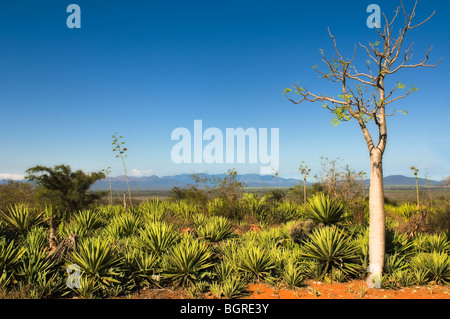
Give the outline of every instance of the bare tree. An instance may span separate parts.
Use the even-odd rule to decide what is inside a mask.
[[[450,177],[447,177],[444,182],[444,185],[448,187],[449,185],[450,187]]]
[[[370,157],[370,185],[369,196],[370,218],[369,245],[369,277],[367,282],[371,286],[380,287],[380,279],[384,264],[385,246],[385,219],[382,162],[387,140],[387,129],[386,118],[397,112],[387,113],[387,107],[396,101],[404,98],[418,89],[413,86],[407,89],[403,83],[398,83],[392,88],[385,88],[385,80],[402,70],[423,67],[436,67],[440,61],[435,64],[428,64],[431,47],[426,53],[424,58],[412,64],[412,43],[404,50],[405,37],[408,31],[419,27],[431,18],[435,12],[419,23],[413,24],[417,4],[417,0],[410,14],[407,13],[403,4],[395,10],[394,15],[390,21],[383,12],[384,26],[376,29],[381,40],[367,45],[359,44],[368,57],[365,71],[360,71],[353,63],[356,53],[356,44],[353,55],[350,59],[345,59],[340,52],[335,38],[328,28],[329,34],[334,44],[334,49],[337,56],[329,60],[321,50],[323,61],[327,66],[326,72],[313,68],[319,73],[320,77],[336,83],[342,93],[336,97],[317,94],[310,91],[298,84],[284,90],[284,94],[291,102],[298,104],[305,101],[314,102],[325,102],[323,106],[335,115],[334,122],[337,123],[354,119],[358,122],[362,133],[366,141]],[[394,23],[399,15],[402,10],[404,17],[404,22],[397,35],[394,31]],[[376,141],[367,128],[368,123],[373,123],[378,134]],[[299,99],[291,99],[289,92],[295,93]]]

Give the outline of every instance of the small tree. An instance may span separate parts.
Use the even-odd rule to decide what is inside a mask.
[[[385,217],[382,160],[386,148],[387,138],[387,128],[386,117],[396,113],[389,113],[387,108],[397,101],[404,98],[418,89],[412,85],[407,91],[404,84],[397,82],[391,89],[386,86],[386,79],[394,77],[400,71],[421,67],[435,67],[440,61],[435,64],[427,64],[431,48],[427,51],[424,58],[416,63],[411,63],[412,55],[412,44],[402,53],[407,32],[420,26],[430,19],[434,13],[420,23],[413,24],[417,4],[416,0],[411,14],[407,14],[402,2],[401,6],[404,16],[404,22],[398,33],[394,34],[394,24],[401,8],[396,9],[393,19],[389,20],[384,13],[384,27],[377,26],[376,31],[380,37],[379,41],[369,42],[368,46],[360,44],[367,54],[368,58],[366,62],[367,71],[362,71],[353,63],[356,53],[356,44],[353,56],[346,60],[338,49],[337,41],[328,28],[328,32],[334,44],[334,50],[337,56],[331,59],[327,58],[321,49],[322,59],[326,66],[326,71],[321,71],[314,67],[321,77],[337,84],[341,93],[336,97],[314,93],[298,84],[284,90],[284,94],[291,102],[298,104],[306,101],[313,102],[324,102],[322,106],[334,115],[333,123],[338,124],[343,121],[356,120],[366,141],[370,160],[370,177],[369,200],[370,220],[369,243],[369,253],[368,284],[372,287],[375,278],[375,286],[379,288],[381,284],[381,277],[385,256]],[[376,141],[368,128],[369,123],[374,123],[377,132]],[[289,97],[289,92],[293,92],[300,98],[296,99]],[[398,93],[405,89],[406,93]]]
[[[104,172],[95,172],[87,174],[80,170],[72,171],[69,165],[57,165],[53,167],[49,167],[38,165],[30,168],[26,172],[26,179],[36,183],[38,187],[37,196],[55,207],[66,210],[70,213],[84,208],[104,196],[104,192],[90,190],[91,186],[98,180],[105,178]]]

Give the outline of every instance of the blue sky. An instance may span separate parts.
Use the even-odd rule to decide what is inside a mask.
[[[229,128],[280,128],[280,177],[299,177],[298,166],[304,160],[316,175],[320,170],[320,157],[340,158],[355,169],[367,172],[369,167],[368,151],[358,125],[352,121],[335,127],[330,124],[332,117],[319,103],[292,104],[282,95],[282,90],[298,81],[312,91],[334,96],[336,89],[318,78],[311,66],[321,65],[320,48],[330,57],[334,49],[326,29],[330,27],[344,55],[352,55],[355,44],[378,40],[376,30],[366,27],[367,5],[377,3],[389,18],[400,2],[394,1],[198,1],[16,1],[0,2],[0,142],[0,177],[20,177],[26,169],[35,165],[70,164],[74,170],[97,171],[110,166],[114,176],[123,174],[122,162],[114,157],[111,144],[114,132],[123,135],[128,149],[127,168],[131,175],[170,175],[195,172],[222,173],[233,166],[241,173],[258,173],[261,164],[174,164],[171,158],[171,149],[177,143],[170,138],[174,128],[183,127],[193,130],[194,120],[202,120],[203,127]],[[421,20],[436,10],[435,16],[423,26],[410,32],[405,43],[414,42],[414,57],[419,60],[432,44],[431,63],[444,58],[439,67],[406,70],[394,79],[408,86],[414,84],[420,90],[392,106],[398,109],[406,109],[409,113],[388,118],[388,144],[384,160],[384,175],[413,175],[409,166],[417,166],[422,174],[438,180],[450,175],[449,125],[450,121],[448,79],[450,50],[448,13],[450,6],[446,1],[422,1],[418,5],[416,20]],[[81,29],[68,29],[66,7],[73,2],[81,7]],[[358,49],[356,59],[366,61],[365,51]],[[408,9],[413,1],[405,0]]]

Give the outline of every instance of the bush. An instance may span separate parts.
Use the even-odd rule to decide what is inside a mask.
[[[202,224],[197,227],[197,233],[198,237],[214,243],[233,237],[234,237],[234,233],[233,228],[230,222],[227,218],[219,216],[214,216]]]
[[[248,274],[252,278],[259,280],[263,277],[271,276],[270,275],[271,270],[275,268],[275,265],[271,255],[268,252],[268,251],[257,246],[249,245],[241,248],[237,253],[238,270]]]
[[[136,240],[136,244],[137,248],[143,249],[143,250],[160,255],[166,252],[175,244],[180,240],[180,236],[178,232],[170,225],[169,225],[164,222],[151,222],[146,225],[144,229],[139,232],[139,236]]]
[[[209,246],[204,243],[192,238],[191,236],[186,236],[182,241],[170,250],[167,256],[165,270],[164,268],[162,276],[173,281],[175,285],[180,285],[184,287],[190,283],[194,283],[203,279],[208,273],[205,271],[215,265],[211,261],[212,254]]]
[[[0,220],[10,227],[12,229],[17,232],[22,233],[29,231],[33,226],[37,225],[42,222],[42,216],[45,211],[39,211],[35,209],[31,208],[27,205],[23,205],[15,205],[8,208],[7,212],[0,211]]]
[[[333,226],[331,226],[315,229],[309,237],[309,240],[303,245],[302,256],[307,259],[320,263],[323,267],[322,276],[336,268],[348,275],[354,275],[358,273],[361,267],[357,262],[358,257],[356,253],[357,248],[352,241],[345,237],[339,229]]]
[[[330,198],[329,196],[322,193],[319,193],[309,198],[308,202],[308,206],[305,213],[306,217],[318,223],[322,223],[325,225],[331,225],[341,223],[344,219],[344,213],[345,211],[343,205]]]
[[[1,238],[0,241],[0,288],[6,287],[11,281],[17,270],[17,266],[24,251],[19,249],[15,246],[15,242],[13,240],[8,243],[5,238]]]
[[[448,254],[444,252],[438,252],[434,251],[431,253],[420,253],[415,256],[411,259],[411,264],[412,268],[420,270],[424,273],[426,273],[426,277],[437,284],[450,284],[450,258]]]
[[[212,284],[211,291],[215,296],[220,298],[223,297],[229,299],[239,298],[246,294],[247,289],[247,285],[241,277],[234,275],[228,277],[222,282],[218,283],[216,282]]]
[[[98,238],[89,238],[82,241],[79,246],[77,251],[74,251],[71,256],[71,261],[79,266],[83,274],[88,277],[105,285],[108,285],[114,282],[118,283],[117,277],[121,268],[123,265],[123,258],[109,241]]]
[[[305,277],[303,273],[302,267],[296,263],[292,261],[289,261],[285,266],[281,276],[283,281],[287,284],[289,288],[293,288],[298,287],[302,285]]]
[[[295,225],[290,228],[289,229],[289,234],[291,238],[295,243],[300,244],[306,239],[317,226],[317,225],[313,220],[309,219],[307,220],[302,220],[298,221]]]

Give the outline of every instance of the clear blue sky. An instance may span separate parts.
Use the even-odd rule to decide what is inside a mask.
[[[321,156],[341,158],[355,169],[367,172],[369,167],[368,151],[358,125],[352,121],[335,127],[330,124],[332,117],[320,104],[293,105],[282,95],[282,90],[298,81],[315,92],[332,95],[336,92],[313,71],[312,65],[321,65],[320,48],[330,57],[334,51],[327,30],[329,25],[346,57],[351,55],[355,44],[378,40],[376,31],[366,26],[368,4],[376,2],[390,18],[399,1],[247,1],[243,0],[211,1],[27,1],[19,0],[0,2],[0,142],[0,177],[22,175],[26,169],[35,165],[70,164],[74,170],[96,171],[111,166],[113,176],[123,174],[122,163],[114,157],[111,145],[113,132],[123,135],[128,147],[127,167],[131,174],[154,174],[159,176],[195,172],[221,173],[234,166],[240,173],[258,173],[260,164],[174,164],[169,156],[175,143],[170,137],[174,128],[183,127],[193,130],[194,119],[202,119],[204,128],[217,127],[225,132],[225,128],[280,128],[280,177],[300,177],[297,170],[301,161],[305,161],[315,173],[319,173]],[[435,180],[450,175],[449,52],[449,2],[437,0],[421,0],[417,10],[417,21],[437,10],[435,16],[423,26],[410,32],[405,43],[415,42],[414,57],[419,60],[432,44],[430,62],[445,58],[438,67],[406,70],[395,79],[408,86],[413,83],[420,90],[392,107],[408,110],[409,116],[399,115],[388,119],[388,145],[384,161],[384,175],[399,174],[413,176],[409,166],[414,165]],[[66,6],[76,2],[81,8],[81,29],[68,29]],[[364,51],[358,49],[356,59],[367,60]],[[408,9],[413,1],[405,0]]]

